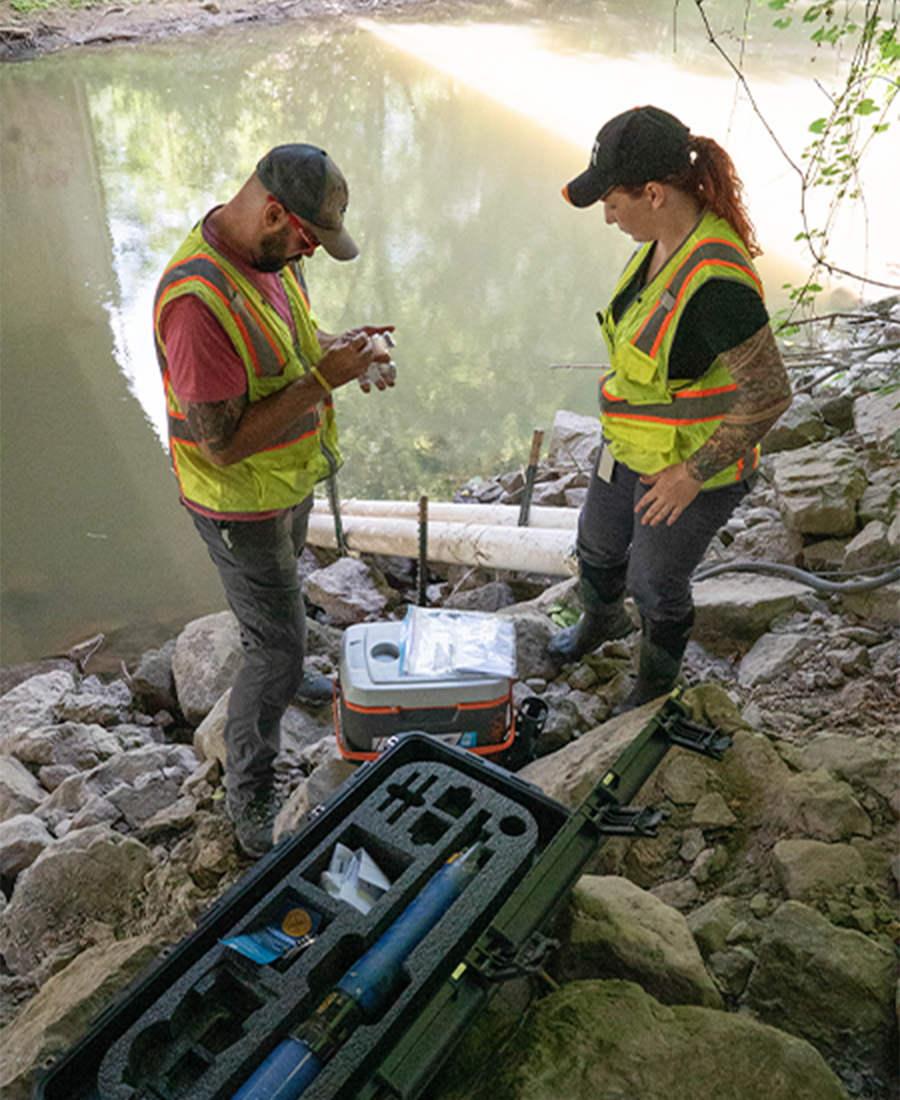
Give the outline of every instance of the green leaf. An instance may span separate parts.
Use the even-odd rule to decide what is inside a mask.
[[[821,118],[814,121],[809,127],[809,131],[816,134],[822,134],[825,130],[828,120],[825,118]]]
[[[877,124],[873,126],[873,132],[877,133],[881,133],[885,131],[889,128],[889,123],[884,123],[882,124]]]
[[[860,101],[855,108],[855,113],[858,115],[868,115],[877,112],[879,108],[871,98],[867,98]]]
[[[793,17],[788,17],[784,19],[778,19],[774,21],[774,26],[780,29],[786,29],[791,25],[793,21]]]
[[[768,6],[771,10],[780,11],[786,7],[788,0],[768,0]]]

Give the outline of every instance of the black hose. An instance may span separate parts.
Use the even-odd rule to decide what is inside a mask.
[[[832,581],[790,565],[762,561],[746,562],[737,561],[717,564],[696,572],[692,577],[692,581],[697,582],[725,572],[747,572],[786,577],[806,585],[818,591],[828,593],[837,593],[860,592],[874,589],[900,579],[900,562],[883,568],[888,570],[866,579],[843,581]]]

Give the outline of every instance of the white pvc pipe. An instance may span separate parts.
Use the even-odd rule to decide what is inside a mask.
[[[428,521],[448,523],[470,523],[481,525],[510,527],[518,525],[519,507],[506,505],[456,503],[440,501],[428,502]],[[367,500],[349,499],[340,501],[341,518],[351,515],[418,520],[418,501]],[[529,512],[528,528],[575,530],[578,525],[579,508],[532,506]],[[328,503],[325,499],[316,499],[313,510],[314,514],[331,515]]]
[[[496,526],[480,524],[433,522],[429,521],[427,531],[427,556],[430,561],[546,574],[563,577],[576,574],[575,535],[570,530]],[[342,510],[342,529],[349,548],[360,552],[390,554],[410,558],[419,558],[419,530],[417,520],[366,516],[344,515]],[[310,516],[307,541],[314,546],[336,548],[336,541],[333,518],[316,510]]]

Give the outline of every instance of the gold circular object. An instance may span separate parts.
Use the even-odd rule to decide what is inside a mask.
[[[289,911],[285,916],[282,923],[282,931],[286,934],[294,938],[298,938],[307,935],[310,931],[312,927],[312,920],[309,913],[304,909],[300,908],[296,908]]]

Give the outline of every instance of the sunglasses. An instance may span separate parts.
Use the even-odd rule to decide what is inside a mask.
[[[288,208],[282,201],[270,193],[267,197],[269,201],[275,202],[282,207],[286,214],[290,223],[307,242],[313,248],[317,247],[320,243],[312,229],[302,223]]]

